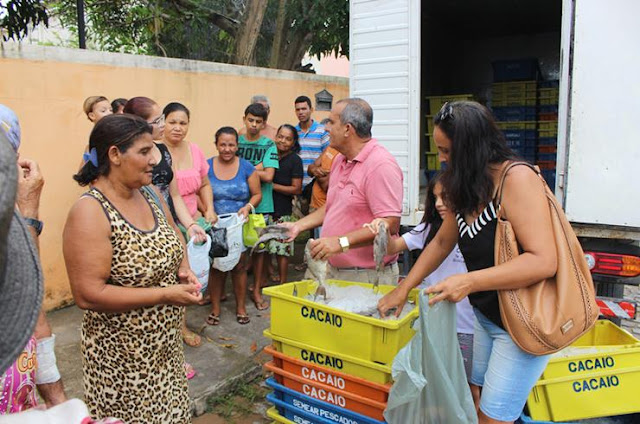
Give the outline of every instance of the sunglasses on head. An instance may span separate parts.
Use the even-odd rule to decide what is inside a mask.
[[[448,119],[454,119],[453,111],[453,107],[452,106],[449,102],[445,102],[444,104],[438,113],[437,116],[439,122],[442,122]]]

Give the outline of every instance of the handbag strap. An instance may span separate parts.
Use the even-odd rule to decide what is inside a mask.
[[[255,207],[249,202],[246,204],[249,205],[251,209],[251,210],[250,214],[254,214],[256,213],[255,211]]]
[[[509,164],[505,167],[502,173],[500,178],[500,182],[495,196],[493,200],[494,207],[499,215],[499,213],[501,208],[503,192],[504,183],[507,174],[509,170],[516,166],[523,165],[528,167],[536,173],[540,177],[542,177],[537,167],[527,162],[521,161],[517,161]]]

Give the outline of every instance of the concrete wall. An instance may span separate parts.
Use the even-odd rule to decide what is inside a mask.
[[[61,48],[17,45],[5,42],[0,47],[0,102],[14,109],[20,118],[23,134],[21,155],[38,161],[46,180],[42,198],[41,215],[45,228],[40,240],[42,262],[45,275],[45,308],[50,309],[72,302],[61,249],[61,235],[69,208],[83,191],[71,178],[78,166],[92,126],[82,111],[82,103],[89,95],[103,95],[110,99],[143,95],[155,99],[161,106],[173,100],[184,103],[193,112],[188,140],[197,143],[208,157],[214,154],[213,133],[222,125],[241,126],[243,111],[253,94],[266,94],[271,100],[270,124],[277,126],[283,123],[297,123],[292,102],[296,96],[304,94],[313,99],[314,94],[326,88],[337,99],[349,96],[348,79],[292,72],[195,61],[108,53]],[[325,112],[315,114],[317,121],[327,116]]]

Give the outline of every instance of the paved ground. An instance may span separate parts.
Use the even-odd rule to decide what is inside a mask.
[[[190,394],[195,403],[195,416],[203,414],[207,409],[207,398],[219,396],[231,389],[236,381],[248,381],[262,374],[261,365],[269,359],[265,354],[260,355],[261,351],[269,342],[261,333],[270,325],[270,309],[258,312],[251,301],[247,298],[247,310],[252,322],[246,325],[239,325],[235,319],[235,300],[231,291],[231,285],[229,280],[226,285],[229,299],[222,303],[221,324],[214,327],[206,325],[205,320],[210,311],[210,305],[189,307],[187,311],[187,322],[189,327],[202,335],[203,343],[199,348],[185,347],[186,358],[195,368],[197,375],[189,381]],[[83,398],[80,346],[80,329],[83,312],[75,305],[47,314],[57,338],[56,347],[59,368],[64,380],[66,391],[69,396]],[[293,265],[300,262],[300,256],[289,265],[289,281],[296,281],[302,279],[303,273],[295,270]],[[302,252],[303,247],[296,246],[297,251]],[[250,275],[249,283],[254,279]]]

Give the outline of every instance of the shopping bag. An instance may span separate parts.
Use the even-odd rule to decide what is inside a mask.
[[[244,248],[243,241],[243,227],[244,221],[240,215],[233,213],[235,214],[230,214],[220,215],[215,227],[226,229],[226,238],[228,250],[228,254],[223,257],[216,257],[213,261],[213,267],[218,270],[224,272],[230,271],[236,266],[239,261]]]
[[[247,247],[253,247],[257,241],[259,237],[257,230],[257,228],[262,228],[266,227],[266,222],[263,214],[256,214],[253,206],[251,206],[251,213],[247,216],[247,220],[243,227],[242,232],[244,245]]]
[[[389,395],[387,408],[383,414],[388,424],[432,424],[477,423],[477,416],[465,372],[456,332],[456,305],[445,300],[429,308],[427,295],[421,293],[419,297],[420,315],[414,326],[416,333],[406,346],[398,352],[392,364],[392,374],[394,382]]]
[[[208,281],[210,265],[209,251],[212,242],[211,238],[208,234],[204,243],[199,244],[195,242],[195,237],[192,237],[187,244],[187,252],[189,265],[192,271],[196,276],[201,285],[201,292],[206,292]]]
[[[224,257],[228,255],[227,232],[227,228],[220,228],[213,226],[206,232],[211,239],[211,244],[209,252],[209,258],[212,260],[218,257]]]

